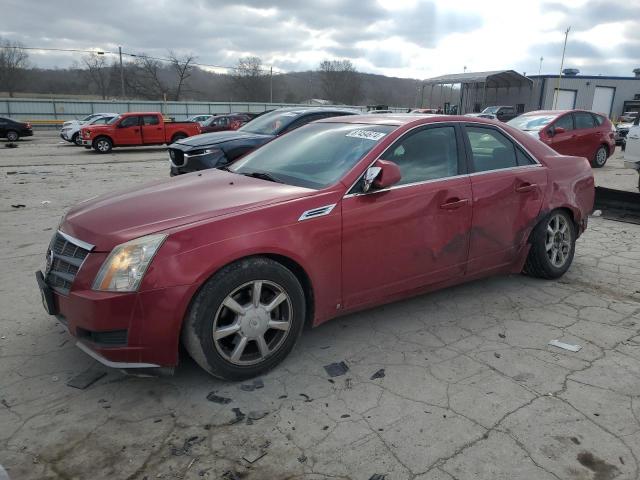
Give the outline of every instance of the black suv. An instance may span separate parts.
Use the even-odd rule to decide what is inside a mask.
[[[234,131],[227,131],[207,133],[186,138],[169,145],[170,165],[170,175],[173,176],[196,171],[224,166],[252,150],[261,146],[274,138],[313,121],[333,117],[358,114],[361,112],[349,109],[313,107],[293,107],[278,109],[260,116]]]
[[[21,122],[7,117],[0,117],[0,138],[5,138],[12,142],[17,141],[20,137],[33,136],[33,131],[30,123]]]

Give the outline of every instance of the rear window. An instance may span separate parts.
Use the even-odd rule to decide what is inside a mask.
[[[603,116],[596,114],[592,114],[595,122],[597,126],[600,126],[604,123],[604,119],[605,120]]]

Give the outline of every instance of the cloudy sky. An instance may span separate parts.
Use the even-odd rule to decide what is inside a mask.
[[[632,75],[631,71],[640,66],[640,1],[636,0],[452,0],[206,0],[185,2],[150,0],[111,0],[103,2],[3,0],[0,18],[0,36],[21,42],[31,47],[114,50],[121,44],[124,51],[165,57],[169,48],[180,53],[194,53],[201,64],[234,65],[240,57],[254,55],[281,72],[314,69],[322,59],[349,59],[362,71],[402,77],[421,78],[464,71],[477,71],[512,68],[522,72],[537,73],[543,56],[542,73],[556,73],[559,68],[564,30],[571,26],[565,66],[579,68],[583,74]],[[31,51],[31,62],[37,66],[65,68],[82,54]]]

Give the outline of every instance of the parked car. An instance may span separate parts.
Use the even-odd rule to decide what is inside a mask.
[[[561,277],[572,263],[576,240],[585,229],[594,201],[594,178],[585,158],[562,156],[538,140],[507,125],[472,118],[361,115],[330,118],[306,125],[257,148],[224,170],[213,169],[94,198],[77,205],[65,215],[49,246],[45,271],[36,273],[46,310],[62,319],[81,349],[112,368],[173,367],[178,363],[181,340],[195,361],[213,375],[227,379],[245,379],[268,371],[289,355],[305,324],[316,326],[336,316],[494,274],[526,272],[530,276],[549,279]]]
[[[354,110],[316,107],[282,108],[259,116],[245,125],[234,131],[217,132],[204,134],[179,141],[169,146],[170,166],[170,175],[173,176],[205,169],[220,167],[226,165],[254,149],[281,135],[313,121],[336,116],[352,115],[359,113]]]
[[[551,111],[535,111],[526,113],[508,122],[512,126],[535,136],[561,154],[586,157],[594,168],[599,168],[605,165],[606,161],[615,152],[614,127],[608,118],[597,113],[581,110],[573,110],[565,111],[553,110]]]
[[[615,125],[615,134],[614,136],[615,144],[622,147],[622,150],[625,150],[626,146],[626,138],[630,129],[633,125],[633,121],[628,122],[620,122]]]
[[[6,138],[8,141],[13,142],[17,141],[20,137],[33,136],[33,130],[31,124],[28,122],[23,122],[7,117],[0,117],[0,138]]]
[[[187,121],[200,123],[202,125],[216,115],[210,114],[199,114],[201,115],[196,115],[190,116],[187,120]]]
[[[390,114],[395,113],[391,110],[385,109],[379,109],[375,110],[371,110],[366,113],[370,114]]]
[[[59,136],[64,140],[79,146],[82,146],[81,130],[82,126],[97,125],[105,125],[114,118],[118,116],[118,114],[115,113],[111,114],[93,114],[91,119],[87,121],[72,121],[64,123]]]
[[[464,115],[468,116],[477,117],[491,119],[500,120],[498,121],[506,122],[520,115],[516,111],[516,109],[512,106],[491,106],[486,108],[479,113],[469,113]]]
[[[629,112],[625,112],[619,117],[619,121],[623,123],[633,123],[636,118],[640,115],[640,113],[636,111],[627,111]]]
[[[201,129],[202,133],[208,133],[220,131],[236,130],[253,119],[250,116],[245,114],[230,114],[228,115],[220,115],[212,117],[203,123]]]
[[[637,116],[634,121],[629,130],[626,141],[626,148],[624,154],[624,163],[627,168],[631,168],[637,171],[639,175],[638,188],[640,191],[640,116]]]
[[[438,109],[430,108],[419,108],[417,109],[413,109],[409,112],[412,113],[430,114],[434,114],[438,113]]]
[[[82,142],[84,146],[91,147],[99,153],[109,153],[113,147],[169,144],[200,133],[202,127],[196,122],[166,122],[161,113],[157,112],[132,112],[119,115],[104,125],[94,125],[86,126],[81,129]]]

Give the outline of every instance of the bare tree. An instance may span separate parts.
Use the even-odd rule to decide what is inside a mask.
[[[239,60],[234,71],[230,76],[233,88],[239,100],[248,101],[266,101],[268,98],[269,82],[268,76],[262,66],[262,60],[258,57],[246,57]]]
[[[144,54],[138,54],[135,61],[128,67],[128,71],[125,77],[129,91],[143,98],[152,100],[159,99],[163,99],[165,94],[167,94],[169,89],[162,77],[162,66],[160,61]]]
[[[325,60],[319,64],[319,74],[323,92],[326,98],[335,102],[348,104],[352,105],[357,103],[361,95],[361,89],[360,76],[350,60]]]
[[[24,74],[25,69],[29,67],[28,56],[21,43],[8,40],[4,40],[0,39],[0,88],[5,89],[9,92],[9,96],[13,97],[16,88]]]
[[[82,58],[82,62],[86,69],[86,74],[90,82],[92,82],[97,88],[103,100],[107,98],[109,91],[111,76],[111,68],[107,63],[105,56],[96,53],[92,53]]]
[[[176,75],[176,85],[174,89],[173,100],[179,101],[184,88],[187,86],[187,82],[192,73],[193,67],[192,63],[195,61],[195,56],[192,54],[185,55],[181,57],[177,56],[173,51],[169,51],[169,57],[173,69]]]

